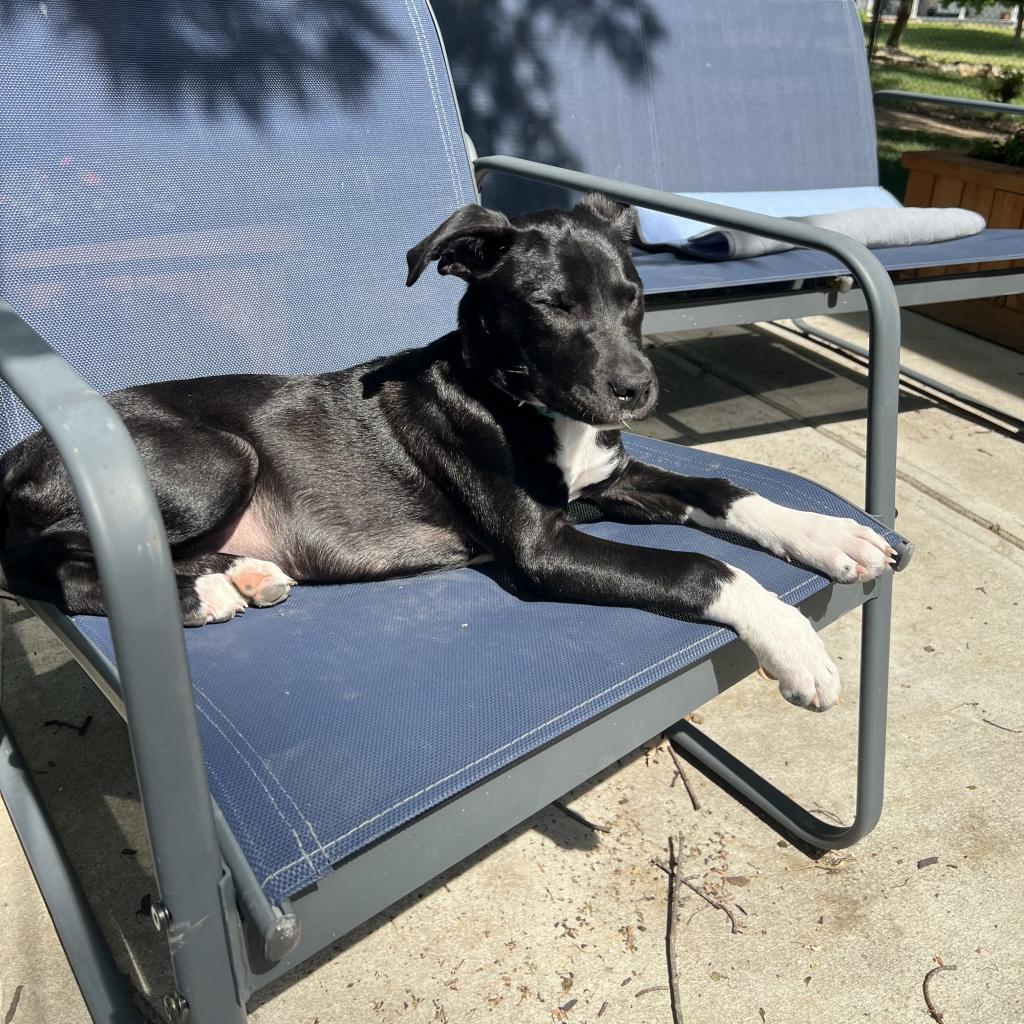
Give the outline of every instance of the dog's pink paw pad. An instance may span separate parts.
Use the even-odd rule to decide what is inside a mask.
[[[296,582],[288,576],[277,566],[271,562],[248,558],[240,558],[225,573],[238,592],[252,604],[258,607],[269,607],[285,600]]]

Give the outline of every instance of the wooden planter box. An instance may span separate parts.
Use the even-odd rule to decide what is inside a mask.
[[[983,214],[990,228],[1024,228],[1024,169],[971,158],[956,151],[906,152],[900,161],[910,174],[903,204],[915,207],[962,207]],[[917,308],[919,312],[985,338],[1024,352],[1024,294],[1005,297],[933,304]],[[984,264],[991,268],[1024,265],[1024,261],[1008,262]],[[918,271],[918,275],[935,274],[937,271]]]

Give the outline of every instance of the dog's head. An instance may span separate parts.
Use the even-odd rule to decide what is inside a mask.
[[[592,192],[569,212],[550,210],[513,218],[473,205],[463,207],[408,253],[408,285],[414,284],[430,261],[438,261],[438,273],[458,275],[469,283],[458,311],[471,366],[514,397],[593,425],[614,425],[626,418],[641,419],[653,409],[658,394],[654,368],[641,350],[642,284],[629,255],[629,242],[635,231],[635,210]]]

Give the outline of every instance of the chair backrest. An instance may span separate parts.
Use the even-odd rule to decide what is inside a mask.
[[[452,327],[461,282],[428,274],[415,289],[405,289],[405,251],[476,194],[441,47],[426,0],[221,0],[92,2],[7,0],[0,11],[0,294],[100,391],[153,380],[234,372],[317,373],[430,341]],[[5,387],[0,398],[0,451],[36,427]]]
[[[465,127],[480,154],[502,153],[548,162],[676,192],[722,192],[877,185],[875,129],[862,30],[853,0],[484,0],[433,0],[453,73]],[[564,202],[565,193],[501,175],[490,175],[482,189],[484,203],[512,211]]]

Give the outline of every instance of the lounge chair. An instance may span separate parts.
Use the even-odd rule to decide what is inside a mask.
[[[4,449],[42,425],[58,446],[83,503],[110,617],[70,619],[44,603],[26,600],[126,719],[158,880],[152,920],[166,935],[177,988],[164,999],[171,1020],[207,1024],[241,1022],[251,994],[662,730],[749,785],[756,800],[798,836],[823,847],[850,844],[872,828],[881,809],[891,578],[845,587],[727,537],[688,528],[586,522],[579,528],[629,543],[712,552],[745,569],[821,625],[864,604],[858,816],[848,828],[822,823],[735,762],[680,718],[754,670],[751,653],[725,628],[629,610],[516,600],[487,567],[353,586],[298,588],[286,603],[219,626],[183,631],[161,519],[131,439],[98,392],[142,381],[234,371],[313,372],[426,342],[452,327],[459,284],[431,274],[415,289],[405,289],[404,251],[477,193],[440,41],[426,0],[379,0],[285,8],[254,3],[6,5],[0,27],[0,148],[3,178],[0,341]],[[787,473],[637,437],[627,439],[634,457],[690,473],[727,476],[785,504],[852,516],[885,536],[906,562],[911,547],[893,528],[898,317],[889,278],[866,250],[820,231],[726,211],[725,216],[818,246],[845,262],[863,286],[876,328],[868,515],[825,489]],[[135,1019],[131,998],[42,808],[6,723],[0,719],[0,786],[92,1015],[103,1022]]]
[[[629,183],[755,209],[758,198],[788,196],[791,214],[822,212],[809,205],[829,193],[837,203],[860,194],[859,206],[880,204],[874,110],[861,25],[854,0],[733,0],[728,6],[696,0],[639,0],[634,4],[569,2],[556,5],[530,0],[434,0],[467,132],[481,158],[475,162],[485,204],[511,212],[572,204],[580,189],[599,187],[595,182],[489,157],[494,153],[558,166],[619,182],[618,198],[640,204]],[[804,317],[862,311],[866,298],[839,261],[822,251],[802,249],[718,264],[649,250],[636,255],[647,298],[646,333],[795,319],[802,332],[849,350],[849,343],[805,322]],[[892,275],[900,307],[1024,292],[1024,230],[991,229],[973,236],[934,244],[876,249],[872,253]],[[876,95],[886,103],[921,101],[1024,117],[1024,106],[884,90]],[[954,387],[904,367],[903,377],[1006,420],[1007,416]],[[648,194],[650,207],[701,221],[716,221],[695,203],[662,204]]]

